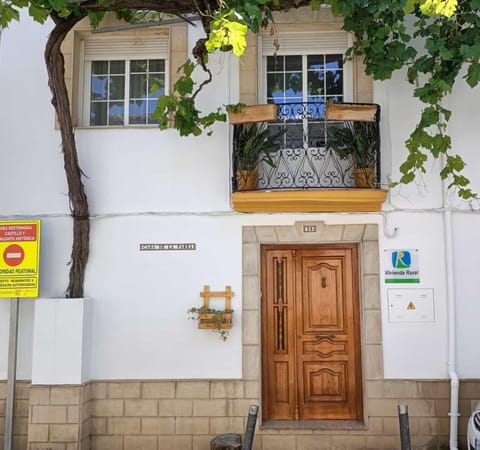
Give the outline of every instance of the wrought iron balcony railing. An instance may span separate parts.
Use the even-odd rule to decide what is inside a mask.
[[[338,126],[345,122],[329,121],[325,120],[325,105],[321,103],[289,103],[278,105],[277,120],[268,124],[273,131],[282,127],[286,129],[286,133],[278,139],[278,151],[272,155],[273,167],[263,161],[259,166],[256,190],[317,189],[351,188],[355,187],[352,171],[355,161],[342,159],[328,145],[328,135],[327,130],[329,126]],[[380,177],[380,149],[379,126],[380,107],[376,105],[375,125],[377,130],[376,149],[373,164],[375,171],[376,186]],[[236,168],[236,161],[233,159],[233,175],[232,179],[233,191],[237,191]]]

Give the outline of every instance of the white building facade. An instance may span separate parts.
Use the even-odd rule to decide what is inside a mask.
[[[413,448],[446,448],[450,444],[451,379],[459,378],[458,448],[466,448],[466,420],[480,397],[480,359],[475,345],[480,304],[477,300],[476,277],[480,259],[480,203],[461,201],[440,182],[438,162],[427,162],[428,172],[415,183],[389,190],[388,183],[399,178],[399,166],[407,156],[404,144],[421,111],[402,72],[385,82],[373,82],[364,76],[359,61],[343,66],[343,101],[380,104],[382,189],[389,192],[377,211],[351,210],[328,212],[294,209],[284,212],[236,212],[232,203],[231,125],[216,125],[212,136],[180,138],[175,130],[163,131],[140,121],[149,114],[135,110],[134,61],[152,60],[151,73],[163,80],[166,91],[176,77],[175,71],[201,35],[199,28],[180,24],[156,28],[92,34],[85,26],[79,27],[64,46],[78,151],[91,213],[91,244],[85,284],[85,299],[64,299],[73,234],[59,135],[50,98],[42,52],[52,24],[40,26],[26,17],[2,31],[0,53],[1,220],[41,220],[40,299],[21,299],[14,440],[17,449],[208,450],[212,437],[223,432],[243,432],[249,404],[258,404],[263,408],[255,437],[254,449],[399,449],[397,403],[408,403]],[[355,339],[347,344],[356,370],[353,380],[331,367],[300,370],[300,357],[270,366],[267,289],[279,292],[269,284],[269,251],[286,258],[288,272],[284,287],[298,297],[304,277],[298,257],[310,249],[320,252],[339,248],[351,252],[341,263],[351,262]],[[198,98],[206,111],[227,103],[265,103],[268,99],[268,36],[251,36],[248,53],[242,61],[224,53],[211,59],[214,80]],[[343,44],[329,39],[341,37],[339,21],[324,8],[318,12],[298,10],[278,16],[279,36],[286,40],[285,55],[337,54]],[[479,192],[477,143],[480,138],[475,110],[480,91],[459,85],[446,101],[454,112],[450,126],[454,151],[463,154],[475,192]],[[207,284],[213,292],[232,288],[233,326],[226,341],[188,319],[187,309],[202,306],[201,292]],[[330,402],[355,403],[350,417],[305,413],[318,384],[333,382]],[[6,397],[10,302],[0,298],[0,425]],[[416,283],[389,282],[394,252],[410,252]],[[98,79],[116,77],[123,86],[96,103],[93,99]],[[302,324],[309,311],[300,317],[298,305],[289,310],[288,324],[273,330],[289,345],[291,319]],[[145,250],[144,244],[192,244],[182,250]],[[110,54],[127,63],[120,68],[95,66],[95,61],[110,61]],[[347,321],[348,312],[334,307],[330,315]],[[320,346],[332,343],[324,334],[317,339]],[[107,116],[114,102],[122,113]],[[276,415],[283,401],[287,416]],[[156,99],[146,92],[142,105]],[[348,290],[349,277],[342,279],[342,289]],[[342,391],[348,398],[334,400]],[[88,123],[94,110],[96,123]]]

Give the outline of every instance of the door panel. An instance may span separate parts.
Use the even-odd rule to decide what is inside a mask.
[[[303,367],[304,371],[305,387],[305,403],[310,404],[316,402],[337,401],[346,401],[345,395],[346,391],[344,363],[335,364],[333,363],[305,363]]]
[[[362,388],[360,346],[357,261],[357,248],[355,244],[335,244],[326,246],[262,246],[262,297],[263,387],[264,419],[362,419]]]
[[[273,250],[268,252],[262,263],[266,270],[262,269],[264,289],[270,293],[265,298],[265,311],[268,311],[268,321],[264,322],[263,333],[263,346],[268,350],[264,353],[263,366],[264,377],[268,378],[268,382],[264,386],[263,391],[267,401],[263,407],[264,413],[273,419],[288,419],[295,416],[296,393],[295,389],[296,381],[294,358],[295,351],[294,316],[294,278],[293,261],[289,250]]]
[[[298,267],[297,277],[302,290],[299,292],[301,305],[302,309],[300,313],[303,320],[303,334],[320,332],[325,334],[329,331],[340,331],[344,329],[345,314],[343,309],[342,294],[342,269],[340,260],[318,263],[318,258],[304,257],[301,252],[298,252],[302,265]]]

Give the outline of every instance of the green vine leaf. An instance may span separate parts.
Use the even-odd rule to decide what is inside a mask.
[[[88,14],[89,21],[93,28],[97,28],[103,18],[105,14],[106,13],[94,11],[89,11]]]
[[[420,9],[424,14],[432,16],[435,15],[442,15],[446,17],[450,17],[456,12],[457,6],[457,0],[420,0]]]
[[[480,80],[480,65],[478,62],[474,62],[476,63],[473,63],[469,66],[467,71],[466,80],[470,87],[476,87]]]
[[[4,28],[6,28],[10,22],[14,20],[18,21],[19,19],[19,13],[17,9],[13,8],[10,4],[6,3],[4,3],[0,1],[0,26]],[[36,20],[40,22],[42,20],[38,20],[36,16],[31,16]]]
[[[49,11],[44,8],[40,6],[38,6],[32,2],[29,6],[29,15],[36,21],[40,23],[44,23],[48,17],[49,15]],[[1,10],[1,6],[0,4],[0,8]],[[0,11],[0,15],[1,17],[1,13]]]
[[[424,109],[421,116],[421,120],[419,126],[422,128],[427,128],[439,122],[439,113],[435,108],[431,106]]]
[[[192,92],[196,84],[191,76],[196,67],[202,66],[200,62],[195,63],[188,59],[187,62],[179,68],[179,71],[183,71],[183,75],[177,80],[170,94],[161,96],[157,102],[156,108],[152,115],[154,119],[159,120],[159,129],[164,130],[172,127],[178,130],[180,136],[199,136],[205,131],[208,136],[212,134],[210,127],[217,122],[226,122],[226,114],[222,112],[220,108],[206,115],[202,115],[195,105],[195,93]],[[154,83],[151,88],[155,91],[156,87]]]
[[[239,56],[243,55],[247,44],[246,37],[248,26],[238,20],[234,20],[236,17],[233,11],[226,16],[224,16],[219,19],[212,21],[210,34],[208,39],[205,44],[206,49],[210,53],[214,52],[217,49],[231,49],[234,55]],[[254,11],[251,6],[250,13],[253,14],[259,11],[257,7]],[[245,8],[248,12],[250,3],[246,3]]]
[[[177,91],[179,95],[184,96],[193,92],[194,82],[189,76],[182,76],[174,85],[174,90],[176,90]]]

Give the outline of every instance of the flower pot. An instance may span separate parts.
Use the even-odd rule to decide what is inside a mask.
[[[375,104],[353,104],[331,103],[326,105],[326,119],[334,121],[360,121],[375,122],[377,113],[378,106]]]
[[[246,170],[240,170],[236,172],[237,185],[237,189],[241,191],[248,190],[255,190],[256,188],[258,176],[258,170],[256,169],[252,171]]]
[[[218,312],[214,313],[198,313],[198,328],[201,329],[232,329],[232,312]]]
[[[260,105],[244,106],[240,111],[236,112],[228,112],[229,120],[230,124],[234,125],[237,124],[259,122],[266,122],[273,121],[277,119],[277,104],[264,104]]]
[[[355,186],[359,188],[373,188],[375,184],[375,172],[373,168],[353,168],[353,175],[355,182]]]

